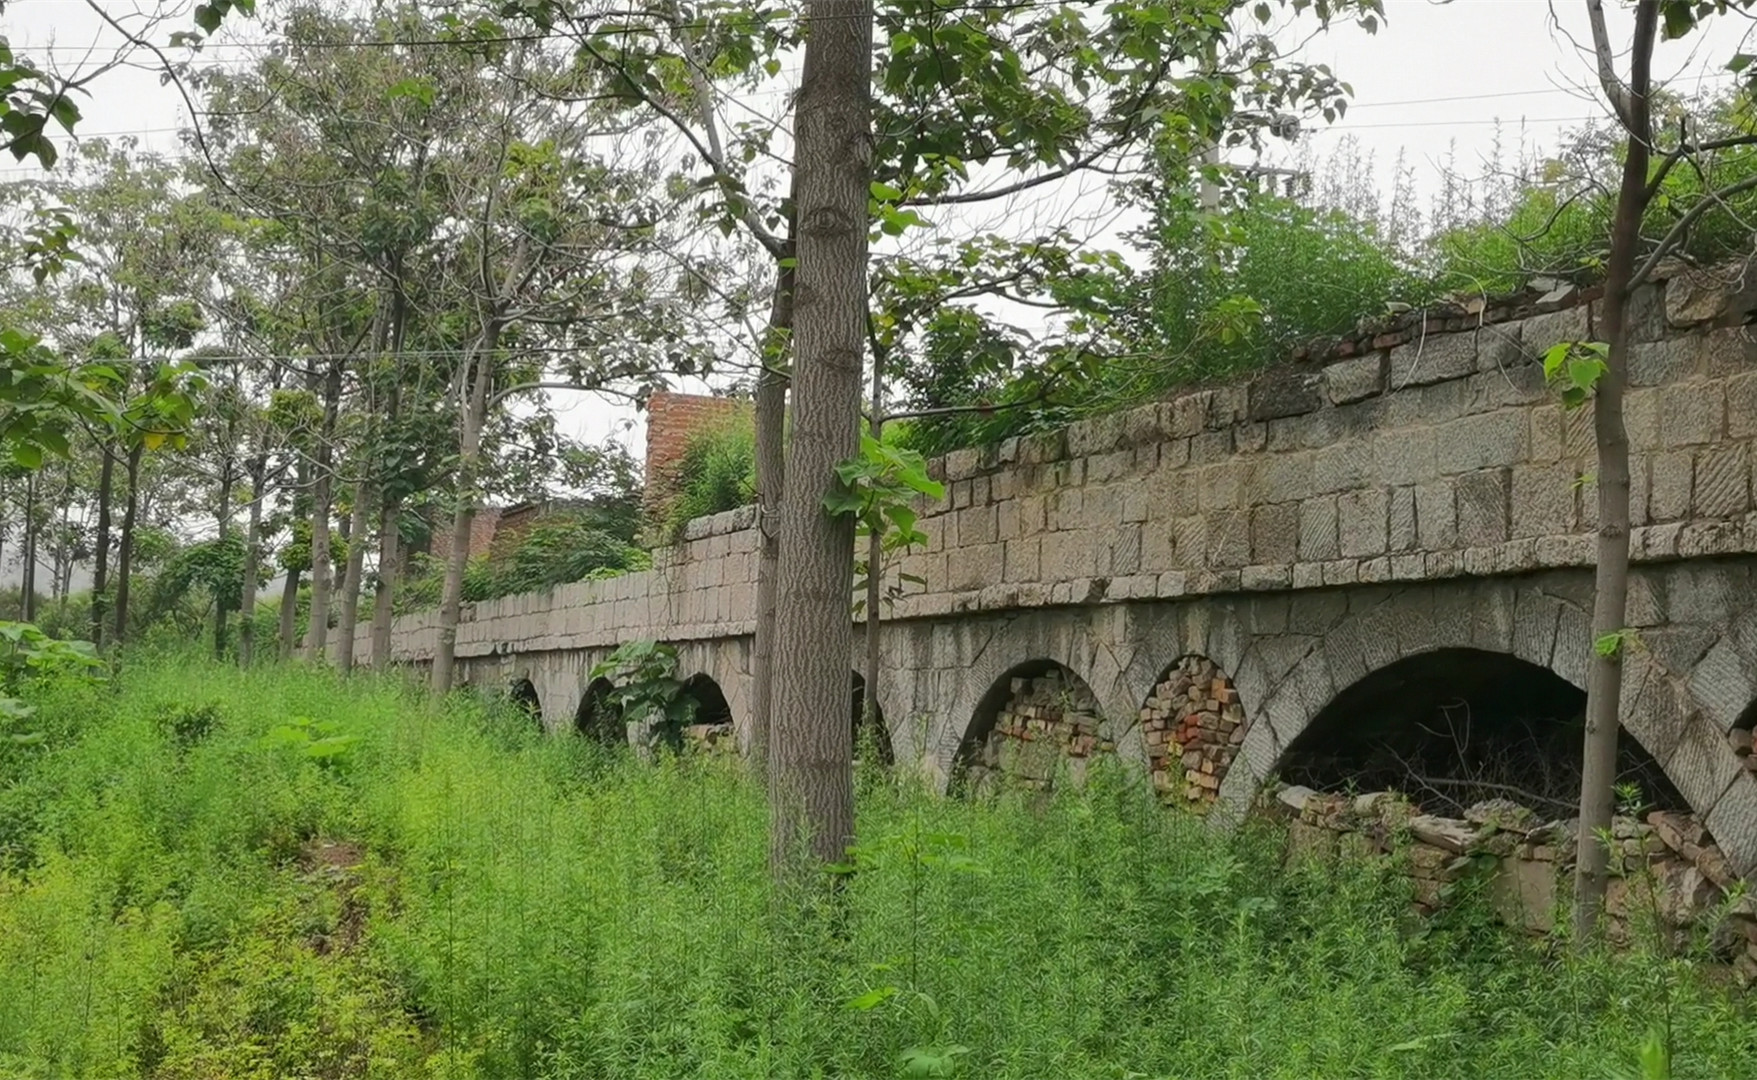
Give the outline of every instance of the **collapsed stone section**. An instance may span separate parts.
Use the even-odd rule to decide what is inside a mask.
[[[1425,913],[1436,912],[1471,882],[1484,889],[1500,920],[1512,927],[1543,935],[1556,929],[1556,914],[1567,905],[1574,867],[1578,820],[1545,820],[1528,807],[1503,797],[1474,803],[1458,818],[1430,814],[1392,790],[1355,796],[1318,792],[1297,784],[1280,790],[1270,804],[1289,820],[1290,858],[1386,857],[1410,883],[1413,901]],[[1669,947],[1685,948],[1696,933],[1707,933],[1717,957],[1730,963],[1742,985],[1757,985],[1757,899],[1747,895],[1726,903],[1741,886],[1726,857],[1694,814],[1655,809],[1640,819],[1618,814],[1612,824],[1611,872],[1605,907],[1609,937],[1626,944],[1647,924],[1658,930]]]
[[[1139,714],[1154,787],[1164,801],[1203,808],[1211,804],[1247,732],[1247,720],[1236,688],[1222,669],[1207,657],[1192,655],[1180,659],[1156,686]]]
[[[1034,673],[1014,675],[1006,685],[1006,694],[986,732],[980,732],[966,756],[965,781],[972,791],[990,790],[1003,782],[1040,790],[1048,789],[1064,762],[1076,780],[1084,776],[1086,763],[1098,755],[1114,752],[1115,746],[1095,696],[1082,680],[1057,664]]]

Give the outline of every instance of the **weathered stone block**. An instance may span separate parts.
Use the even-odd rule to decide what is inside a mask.
[[[1257,507],[1252,512],[1252,526],[1251,549],[1253,559],[1260,564],[1291,564],[1297,558],[1299,533],[1299,507],[1296,502]]]
[[[1299,503],[1299,527],[1298,556],[1301,561],[1316,562],[1337,558],[1340,554],[1337,498],[1333,496],[1320,496]]]
[[[1624,420],[1632,451],[1646,451],[1660,448],[1660,404],[1664,390],[1633,390],[1626,395],[1624,401]]]
[[[1520,325],[1522,352],[1529,360],[1540,361],[1547,350],[1557,343],[1590,340],[1589,305],[1579,305],[1575,307],[1526,319]]]
[[[1198,507],[1203,513],[1239,508],[1243,503],[1244,491],[1248,468],[1244,462],[1230,460],[1202,467],[1197,474],[1198,494]]]
[[[1292,567],[1288,564],[1245,566],[1241,572],[1241,587],[1246,590],[1257,591],[1275,590],[1288,588],[1292,583]]]
[[[1477,369],[1482,372],[1507,373],[1526,365],[1521,338],[1521,323],[1506,323],[1484,325],[1475,331],[1477,346]]]
[[[1244,510],[1227,510],[1208,515],[1208,566],[1214,568],[1237,569],[1251,563],[1251,512]]]
[[[1431,551],[1450,548],[1457,542],[1457,518],[1455,489],[1452,481],[1443,480],[1419,486],[1416,490],[1416,513],[1418,534],[1421,546]]]
[[[1341,405],[1375,396],[1382,392],[1385,384],[1385,353],[1374,353],[1367,356],[1346,360],[1325,367],[1322,372],[1325,394],[1332,403]]]
[[[1344,492],[1338,499],[1340,548],[1343,557],[1358,557],[1382,554],[1387,550],[1388,493],[1383,489],[1374,488],[1362,491]]]
[[[1335,444],[1316,451],[1313,458],[1313,492],[1318,493],[1330,493],[1355,489],[1369,483],[1373,477],[1374,459],[1370,446],[1359,441],[1350,441]]]
[[[1535,463],[1555,462],[1562,457],[1564,443],[1562,409],[1556,405],[1543,405],[1529,410],[1528,415],[1530,429],[1529,460]]]
[[[1322,378],[1319,374],[1296,368],[1287,367],[1266,371],[1251,382],[1249,389],[1249,419],[1261,422],[1313,412],[1323,406]]]
[[[1565,465],[1517,466],[1511,471],[1510,535],[1514,537],[1552,536],[1570,531],[1574,525],[1576,490],[1576,476],[1571,466]]]
[[[1693,494],[1694,456],[1687,450],[1656,454],[1649,463],[1650,479],[1646,505],[1649,518],[1656,522],[1676,521],[1689,513]]]
[[[1388,517],[1388,550],[1395,552],[1406,552],[1414,549],[1417,545],[1416,489],[1412,487],[1401,487],[1391,490]]]
[[[1206,465],[1227,460],[1233,453],[1233,434],[1230,428],[1225,430],[1202,432],[1190,440],[1189,462],[1193,465]]]
[[[1389,384],[1395,390],[1456,379],[1475,373],[1478,361],[1476,335],[1470,332],[1429,335],[1393,349],[1389,356]]]
[[[1751,508],[1750,475],[1747,448],[1742,445],[1732,445],[1699,452],[1695,458],[1693,495],[1696,515],[1709,518],[1724,518],[1743,514]]]
[[[1434,479],[1441,472],[1436,456],[1436,430],[1428,427],[1413,427],[1378,434],[1372,441],[1375,465],[1375,478],[1378,482],[1395,485],[1418,483]]]
[[[1633,387],[1656,387],[1688,379],[1697,366],[1697,353],[1691,341],[1674,338],[1632,345],[1629,350],[1629,385]]]
[[[1660,444],[1668,448],[1715,443],[1723,429],[1724,391],[1718,382],[1682,384],[1670,387],[1661,397],[1660,422]]]
[[[1508,539],[1508,477],[1505,469],[1488,469],[1461,476],[1456,480],[1458,541],[1469,548],[1501,543]]]
[[[1525,460],[1530,432],[1523,410],[1509,409],[1496,412],[1464,417],[1442,424],[1437,432],[1436,454],[1439,469],[1444,474],[1453,474],[1499,466],[1507,466]]]
[[[1004,558],[1003,581],[1010,583],[1035,581],[1040,579],[1040,564],[1041,542],[1038,538],[1007,540],[1004,546]]]

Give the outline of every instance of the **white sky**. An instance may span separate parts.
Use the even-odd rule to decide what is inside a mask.
[[[1311,135],[1316,153],[1326,157],[1345,133],[1375,158],[1377,182],[1387,184],[1399,149],[1406,151],[1424,197],[1435,189],[1439,165],[1452,151],[1460,171],[1470,174],[1491,151],[1499,120],[1503,137],[1548,146],[1562,130],[1602,112],[1581,86],[1590,83],[1591,65],[1570,40],[1587,41],[1584,0],[1386,0],[1387,18],[1375,36],[1348,25],[1316,38],[1306,46],[1305,58],[1327,63],[1355,89],[1354,101],[1343,122]],[[174,87],[161,85],[156,71],[121,68],[103,75],[84,104],[84,136],[135,134],[147,148],[170,152],[178,149],[177,128],[188,121],[188,110]],[[120,41],[81,0],[8,0],[0,27],[16,49],[38,61],[79,68],[103,59]],[[1690,88],[1706,80],[1727,80],[1722,67],[1754,25],[1742,15],[1713,19],[1703,33],[1659,49],[1657,72]],[[644,434],[642,420],[629,406],[577,394],[562,394],[553,403],[570,435],[596,441],[614,433],[641,457]],[[174,8],[175,0],[98,0],[107,12],[124,21],[138,19],[138,12]],[[1627,40],[1629,19],[1624,4],[1612,0],[1613,40]],[[159,42],[190,23],[185,2],[181,14],[151,35]],[[246,50],[218,48],[208,54],[218,60],[249,55]],[[0,162],[0,176],[18,176],[30,170]]]

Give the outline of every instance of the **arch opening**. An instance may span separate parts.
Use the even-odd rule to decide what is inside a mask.
[[[1248,730],[1248,719],[1234,682],[1214,660],[1198,654],[1185,654],[1166,668],[1142,706],[1140,717],[1154,788],[1163,802],[1201,808],[1213,802]]]
[[[681,733],[682,743],[687,746],[711,749],[732,739],[734,727],[730,704],[716,681],[705,673],[697,673],[682,683],[679,693],[691,706],[690,718]]]
[[[540,724],[542,715],[540,701],[533,683],[527,678],[519,678],[512,683],[508,691],[508,700],[516,707]]]
[[[1455,647],[1403,658],[1370,674],[1340,692],[1287,748],[1278,767],[1283,779],[1321,791],[1401,791],[1430,813],[1456,817],[1480,801],[1509,798],[1545,815],[1567,818],[1577,812],[1584,728],[1585,693],[1547,669],[1502,653]],[[1627,732],[1619,741],[1618,784],[1633,784],[1649,808],[1688,812],[1689,807],[1654,758]]]
[[[582,736],[605,747],[627,744],[626,724],[613,697],[614,686],[608,678],[598,677],[589,684],[582,698],[575,720],[576,731]]]
[[[894,753],[887,726],[881,710],[874,701],[871,718],[867,716],[866,682],[860,672],[853,672],[851,680],[851,713],[855,759],[857,767],[869,754],[879,767],[888,768],[894,764]]]
[[[1019,665],[999,677],[980,700],[952,767],[952,788],[977,794],[1007,784],[1041,790],[1049,788],[1064,762],[1077,783],[1094,757],[1115,752],[1115,740],[1094,693],[1081,677],[1065,666],[1049,659]]]

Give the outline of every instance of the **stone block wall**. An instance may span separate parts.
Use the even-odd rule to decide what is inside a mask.
[[[1553,343],[1592,336],[1597,299],[1588,293],[1410,315],[1398,326],[1331,342],[1242,383],[1211,388],[994,447],[956,451],[932,465],[947,484],[944,498],[921,507],[928,543],[890,569],[920,578],[885,615],[896,621],[1052,607],[1502,575],[1593,565],[1595,451],[1589,410],[1566,412],[1544,384],[1540,357]],[[1670,306],[1663,282],[1638,296],[1627,415],[1634,456],[1632,556],[1638,563],[1757,552],[1752,470],[1757,468],[1757,350],[1730,293]],[[682,543],[658,552],[654,571],[476,605],[460,629],[460,653],[589,647],[644,637],[681,641],[749,634],[754,600],[755,518],[748,508],[691,523]],[[397,657],[418,661],[432,655],[436,615],[422,612],[397,621]]]
[[[904,616],[936,616],[969,611],[1496,575],[1593,564],[1596,454],[1589,410],[1565,411],[1544,381],[1541,355],[1559,341],[1592,338],[1597,301],[1589,291],[1564,301],[1434,314],[1391,332],[1346,339],[1252,378],[990,448],[958,451],[937,463],[949,490],[924,516],[929,546],[906,560],[905,571],[930,583],[898,607]],[[1655,286],[1639,297],[1627,408],[1634,457],[1633,556],[1640,562],[1757,550],[1751,483],[1757,452],[1757,350],[1747,327],[1669,322]]]
[[[1185,656],[1156,686],[1139,713],[1154,788],[1164,800],[1203,809],[1214,801],[1222,782],[1247,733],[1247,718],[1236,688],[1220,667],[1207,657]]]
[[[1352,796],[1289,787],[1276,794],[1273,805],[1289,822],[1290,854],[1295,857],[1337,857],[1394,858],[1396,870],[1410,880],[1412,901],[1428,914],[1444,906],[1467,881],[1480,885],[1503,923],[1535,933],[1551,933],[1572,888],[1577,821],[1547,821],[1519,803],[1500,798],[1472,805],[1461,820],[1427,815],[1394,791]],[[1619,815],[1613,822],[1612,878],[1606,896],[1607,929],[1613,941],[1628,943],[1636,933],[1657,931],[1668,946],[1683,947],[1697,934],[1708,934],[1717,955],[1731,965],[1742,985],[1757,984],[1757,903],[1749,896],[1727,903],[1740,885],[1724,855],[1695,816],[1658,810],[1639,820]]]

